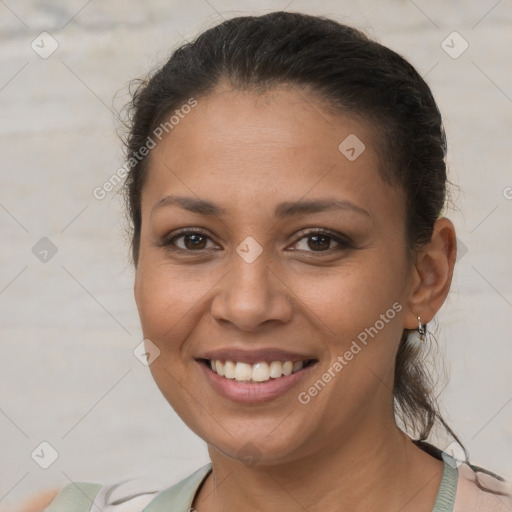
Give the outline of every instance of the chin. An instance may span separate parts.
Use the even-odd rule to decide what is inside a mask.
[[[225,456],[244,464],[248,466],[268,466],[291,462],[298,459],[302,456],[299,446],[303,444],[298,440],[293,441],[288,434],[285,438],[279,438],[275,435],[270,441],[267,428],[259,435],[245,435],[243,434],[230,436],[222,441],[206,439],[210,456],[213,460],[215,457],[215,452],[220,452]]]

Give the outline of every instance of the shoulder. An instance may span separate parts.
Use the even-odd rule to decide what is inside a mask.
[[[131,479],[112,484],[102,484],[83,482],[73,482],[65,486],[43,512],[89,512],[93,510],[100,510],[104,512],[137,512],[142,510],[151,503],[166,506],[175,504],[180,507],[192,499],[195,491],[211,468],[211,464],[207,464],[177,483],[169,486],[169,482],[164,478],[155,476]]]
[[[512,482],[502,479],[498,476],[482,468],[476,466],[463,463],[458,468],[457,491],[453,512],[510,512],[512,509]]]

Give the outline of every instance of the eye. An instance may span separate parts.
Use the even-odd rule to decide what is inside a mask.
[[[303,243],[301,248],[300,246],[297,250],[309,252],[332,252],[352,247],[349,240],[341,235],[335,234],[329,231],[318,229],[309,229],[302,232],[303,236],[295,243],[295,245]],[[335,242],[339,247],[332,248],[331,244]]]
[[[304,235],[293,244],[300,247],[291,250],[297,250],[305,252],[329,253],[352,247],[349,239],[341,235],[322,229],[313,229],[304,230],[300,233]],[[192,252],[198,252],[218,247],[213,243],[214,247],[208,247],[208,241],[212,242],[211,238],[204,232],[196,228],[185,228],[176,233],[167,236],[157,243],[156,246],[165,247],[173,251]],[[332,247],[333,243],[337,244],[337,247]]]
[[[172,250],[193,252],[197,252],[211,248],[212,247],[207,247],[207,241],[212,239],[207,234],[195,228],[187,228],[189,229],[184,229],[173,235],[165,237],[162,241],[157,244],[158,246],[162,246]]]

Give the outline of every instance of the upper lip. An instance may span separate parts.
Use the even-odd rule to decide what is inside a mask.
[[[315,359],[312,355],[303,354],[295,352],[281,350],[276,348],[246,349],[233,347],[229,348],[212,350],[204,353],[195,359],[222,360],[227,360],[235,362],[243,362],[248,364],[252,364],[260,362],[277,361],[293,361],[291,362]]]

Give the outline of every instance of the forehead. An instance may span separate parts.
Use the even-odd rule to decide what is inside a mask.
[[[230,89],[222,89],[197,100],[197,105],[186,114],[174,119],[175,124],[165,137],[166,141],[154,152],[159,153],[171,146],[178,146],[187,152],[187,156],[202,156],[206,153],[221,156],[228,147],[239,152],[263,154],[266,148],[280,149],[290,157],[290,149],[308,148],[313,159],[321,152],[327,150],[331,156],[339,157],[338,143],[349,134],[357,135],[371,145],[370,138],[370,127],[355,117],[333,112],[333,108],[325,102],[297,87],[283,86],[261,94]]]
[[[181,115],[179,120],[150,153],[149,170],[143,193],[143,211],[145,202],[155,203],[168,194],[182,192],[202,198],[216,198],[216,202],[238,208],[275,201],[296,200],[305,195],[312,197],[339,192],[341,196],[364,202],[381,201],[387,196],[396,205],[396,193],[380,178],[379,167],[380,163],[370,127],[355,117],[330,111],[316,98],[297,88],[280,88],[262,94],[233,90],[223,90],[197,99],[197,105]]]

